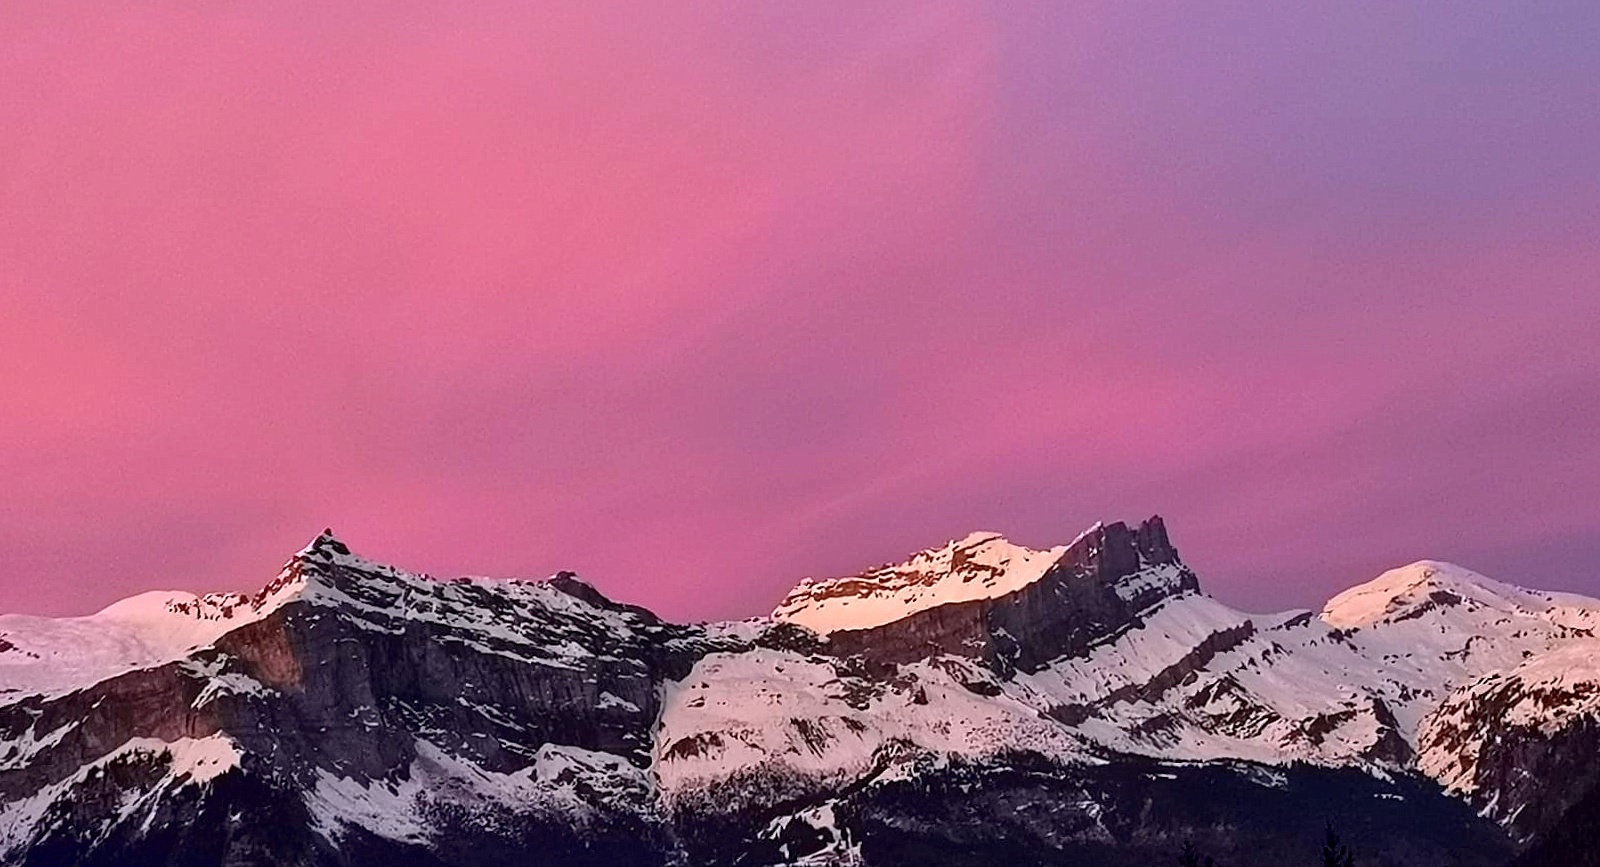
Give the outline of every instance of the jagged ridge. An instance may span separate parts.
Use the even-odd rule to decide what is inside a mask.
[[[1218,821],[1193,812],[1184,763],[1202,762],[1259,794],[1240,798],[1269,813],[1277,792],[1362,793],[1352,815],[1395,829],[1372,805],[1393,796],[1449,833],[1467,835],[1488,858],[1495,840],[1412,772],[1480,760],[1484,739],[1420,736],[1427,715],[1442,704],[1456,717],[1487,693],[1505,668],[1585,641],[1600,603],[1511,588],[1444,564],[1418,563],[1336,598],[1322,614],[1244,615],[1205,596],[1156,517],[1138,525],[1098,524],[1066,546],[1036,552],[981,533],[852,578],[802,584],[769,620],[701,627],[664,623],[645,610],[615,603],[567,572],[545,581],[437,580],[366,561],[324,532],[254,597],[157,594],[70,622],[0,617],[0,672],[32,673],[1,682],[0,858],[27,864],[160,862],[181,849],[202,865],[228,858],[302,864],[519,863],[531,847],[563,863],[784,863],[858,857],[891,864],[893,847],[950,833],[911,817],[959,791],[992,793],[984,820],[1009,828],[1018,803],[1076,804],[1025,833],[1039,858],[1070,846],[1094,846],[1104,864],[1143,857]],[[1232,814],[1236,836],[1213,841],[1246,866],[1272,850],[1277,828]],[[94,665],[48,665],[44,649],[96,628],[113,637],[88,649]],[[1477,803],[1498,797],[1502,816],[1527,795],[1480,773],[1457,789]],[[269,816],[277,827],[230,831],[227,816]],[[1003,842],[980,835],[958,844],[995,855]],[[1594,710],[1566,695],[1567,720],[1591,720]],[[1271,770],[1310,761],[1304,773]],[[1141,811],[1122,800],[1141,791]]]

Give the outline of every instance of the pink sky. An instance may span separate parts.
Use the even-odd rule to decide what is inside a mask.
[[[682,619],[764,613],[799,576],[845,573],[984,527],[1045,547],[1095,521],[1161,513],[1209,590],[1246,609],[1317,605],[1335,590],[1412,559],[1451,559],[1510,581],[1600,593],[1600,54],[1600,8],[1584,2],[1464,9],[1453,3],[600,3],[5,3],[0,20],[0,612],[85,613],[139,589],[252,590],[325,525],[369,556],[443,574],[541,575],[574,568],[610,594]]]

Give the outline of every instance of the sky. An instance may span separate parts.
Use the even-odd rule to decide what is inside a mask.
[[[680,620],[764,614],[800,576],[847,574],[985,528],[1039,548],[1064,542],[1092,522],[1160,515],[1212,594],[1247,611],[1312,606],[1384,569],[1422,558],[1447,559],[1514,583],[1600,594],[1600,58],[1600,5],[1585,2],[886,2],[269,2],[0,5],[0,612],[79,615],[146,588],[252,591],[325,526],[366,556],[441,575],[541,576],[573,568],[607,593]]]

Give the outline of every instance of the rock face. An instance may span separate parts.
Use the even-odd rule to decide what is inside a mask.
[[[1465,795],[1486,814],[1508,827],[1519,840],[1533,839],[1557,826],[1575,804],[1591,793],[1600,792],[1600,771],[1593,759],[1600,747],[1600,640],[1587,640],[1535,657],[1511,670],[1488,674],[1452,694],[1427,720],[1422,731],[1421,768],[1452,790]]]
[[[410,850],[482,852],[486,863],[514,860],[531,845],[577,863],[650,863],[666,851],[646,772],[661,680],[686,673],[703,632],[664,624],[643,610],[613,604],[578,582],[435,582],[362,561],[326,534],[301,553],[250,603],[254,617],[179,661],[129,672],[81,691],[32,697],[0,709],[0,731],[14,747],[1,774],[8,863],[237,863],[355,863],[406,858]],[[259,813],[289,818],[282,827],[263,827],[241,818]],[[206,846],[178,848],[176,823]],[[191,767],[197,754],[210,762],[202,774]]]
[[[1368,864],[1502,864],[1525,841],[1537,849],[1594,790],[1596,687],[1586,671],[1600,602],[1515,589],[1445,564],[1418,563],[1336,597],[1321,614],[1244,615],[1209,598],[1157,519],[1094,526],[1067,545],[1036,551],[981,533],[856,576],[800,584],[771,617],[728,625],[680,626],[611,600],[567,572],[546,581],[435,580],[366,561],[323,533],[254,597],[145,594],[84,619],[0,618],[0,862],[9,865],[480,865],[542,863],[594,865],[840,864],[1143,864],[1164,861],[1191,838],[1228,864],[1262,865],[1309,860],[1323,821],[1334,817]]]
[[[943,654],[973,657],[1004,675],[1015,669],[1033,671],[1061,655],[1077,655],[1101,639],[1132,626],[1141,611],[1172,595],[1199,589],[1194,575],[1178,559],[1158,516],[1133,529],[1122,523],[1095,526],[1062,550],[1011,556],[1033,566],[1041,553],[1056,555],[1040,576],[1007,592],[964,601],[952,601],[915,610],[894,621],[873,627],[835,629],[829,633],[830,647],[843,654],[859,654],[882,662],[905,663]],[[791,599],[780,607],[777,617],[797,620],[804,612]],[[952,570],[968,568],[973,560],[959,547],[951,554]]]

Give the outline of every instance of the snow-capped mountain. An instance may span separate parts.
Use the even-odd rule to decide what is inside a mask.
[[[896,621],[916,612],[946,604],[990,598],[1011,593],[1040,579],[1067,550],[1067,545],[1042,551],[1014,545],[995,532],[976,532],[938,548],[914,554],[906,563],[884,565],[857,576],[820,581],[805,579],[788,594],[773,613],[774,619],[800,624],[824,636],[835,631],[867,629]]]
[[[247,598],[233,593],[198,597],[191,593],[155,591],[122,600],[93,615],[60,619],[0,614],[0,698],[23,693],[56,693],[86,687],[119,673],[179,659],[192,650],[209,644],[230,630],[260,615]]]
[[[148,652],[123,672],[78,689],[82,668],[50,666],[70,681],[34,676],[7,696],[0,721],[0,861],[7,863],[358,863],[422,848],[441,853],[538,844],[544,851],[586,853],[601,864],[657,850],[652,785],[645,769],[658,710],[658,683],[687,671],[690,656],[721,645],[701,630],[664,624],[645,611],[611,603],[568,575],[543,582],[437,581],[369,563],[326,534],[297,556],[255,597],[234,607],[233,628],[179,659],[161,660],[201,634],[187,606],[141,603],[130,646]],[[71,654],[56,643],[63,633],[7,621],[5,655],[22,654],[20,667]],[[617,849],[591,847],[584,828],[608,828]],[[478,824],[488,822],[498,833],[480,839]],[[183,635],[164,645],[150,636]]]
[[[545,581],[437,580],[366,561],[324,533],[253,597],[147,593],[83,618],[0,617],[0,864],[522,864],[531,851],[556,864],[807,864],[1148,863],[1193,838],[1236,865],[1299,860],[1332,815],[1377,858],[1416,864],[1497,864],[1561,823],[1564,811],[1600,790],[1600,776],[1585,767],[1600,728],[1600,666],[1592,663],[1600,601],[1515,588],[1448,564],[1420,561],[1335,596],[1321,611],[1247,615],[1206,596],[1156,518],[1138,525],[1096,524],[1065,545],[1036,551],[981,532],[855,576],[800,583],[769,617],[731,624],[676,625],[608,599],[567,572]]]

